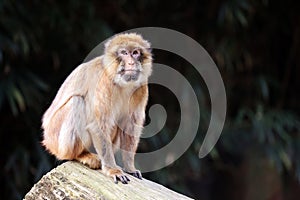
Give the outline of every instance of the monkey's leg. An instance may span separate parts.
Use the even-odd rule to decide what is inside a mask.
[[[101,168],[103,173],[113,178],[115,183],[119,183],[117,182],[120,181],[124,184],[127,184],[129,180],[130,181],[128,177],[124,174],[122,170],[116,163],[113,151],[112,143],[111,139],[109,135],[107,135],[107,132],[101,132],[99,128],[98,127],[98,123],[94,122],[95,123],[91,123],[88,127],[89,132],[90,131],[94,147],[101,160],[101,164],[102,164]]]
[[[59,157],[63,159],[72,160],[74,159],[88,166],[93,169],[100,168],[101,164],[99,159],[98,159],[97,155],[91,153],[86,150],[90,144],[90,138],[89,134],[85,129],[86,125],[85,106],[84,99],[80,96],[73,96],[61,110],[60,112],[66,114],[60,131],[59,138]]]
[[[93,169],[97,169],[101,168],[101,163],[97,155],[86,151],[83,151],[80,155],[75,158],[75,160],[76,160],[89,167]]]

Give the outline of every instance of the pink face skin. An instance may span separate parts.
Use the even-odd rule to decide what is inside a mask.
[[[131,51],[130,51],[126,49],[120,49],[119,51],[119,55],[124,63],[125,65],[125,71],[129,70],[136,70],[133,68],[137,68],[133,65],[135,65],[137,61],[139,61],[141,54],[140,50],[139,49],[135,49]]]
[[[141,61],[140,63],[141,55],[141,50],[139,49],[128,50],[128,49],[123,48],[118,51],[118,56],[121,60],[121,67],[118,71],[125,81],[129,82],[130,81],[136,81],[138,78],[139,74],[141,70]]]

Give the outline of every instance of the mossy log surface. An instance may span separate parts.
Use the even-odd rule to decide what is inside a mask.
[[[41,178],[41,180],[33,186],[29,192],[25,195],[24,199],[27,200],[46,199],[50,200],[59,199],[86,199],[109,200],[130,200],[134,199],[147,200],[165,200],[188,200],[192,199],[153,182],[145,179],[140,180],[129,175],[130,179],[129,184],[123,184],[121,183],[115,184],[112,178],[107,177],[97,170],[93,170],[79,163],[70,161],[59,166],[51,171]]]

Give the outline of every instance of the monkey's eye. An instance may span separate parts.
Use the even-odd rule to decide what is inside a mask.
[[[121,50],[120,53],[122,55],[128,55],[128,52],[125,50]]]
[[[134,50],[132,51],[132,55],[134,58],[138,58],[140,55],[140,51],[138,50]]]
[[[134,50],[132,53],[132,55],[138,55],[139,53],[139,51],[138,50]]]

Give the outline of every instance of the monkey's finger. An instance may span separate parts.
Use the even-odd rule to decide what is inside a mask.
[[[130,173],[131,175],[137,178],[142,180],[142,175],[140,171],[135,171],[137,172]]]
[[[142,175],[140,171],[137,171],[136,173],[136,177],[142,180]]]
[[[126,178],[127,178],[127,177],[123,175],[122,174],[119,178],[122,183],[124,184],[128,184],[128,182]]]
[[[130,179],[126,176],[125,176],[127,181],[130,181]]]
[[[117,176],[114,176],[114,183],[117,184],[118,184],[118,180]]]

